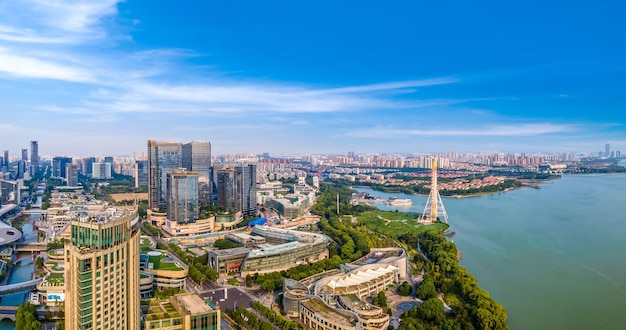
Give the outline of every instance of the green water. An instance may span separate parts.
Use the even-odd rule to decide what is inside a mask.
[[[542,185],[540,189],[525,188],[487,196],[457,199],[444,199],[452,231],[457,232],[453,239],[464,255],[462,264],[477,278],[480,286],[489,291],[492,297],[507,309],[510,329],[626,329],[626,175],[569,175]],[[384,193],[366,189],[357,189],[384,198],[394,196],[414,199],[413,207],[405,210],[422,212],[426,196],[414,196],[397,193]],[[393,209],[381,204],[375,204],[382,209]]]

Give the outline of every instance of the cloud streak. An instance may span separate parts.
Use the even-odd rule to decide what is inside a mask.
[[[64,1],[36,0],[24,0],[20,1],[1,1],[2,9],[0,13],[3,23],[0,27],[0,40],[22,43],[43,44],[79,44],[92,40],[103,39],[107,37],[106,30],[101,26],[103,18],[117,15],[117,5],[120,0],[102,0],[94,1],[86,0]],[[28,22],[29,26],[23,26],[24,22]]]
[[[574,125],[566,125],[547,123],[527,123],[529,124],[511,125],[493,125],[482,127],[478,127],[471,129],[444,129],[438,130],[426,129],[422,130],[416,129],[404,129],[389,127],[376,127],[369,129],[350,130],[345,134],[350,137],[367,138],[399,138],[411,136],[455,137],[466,137],[475,136],[484,137],[495,136],[508,137],[533,136],[557,133],[571,132],[576,129]]]

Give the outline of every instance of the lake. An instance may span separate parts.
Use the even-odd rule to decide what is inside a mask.
[[[511,329],[623,329],[626,325],[626,198],[626,174],[603,174],[599,175],[568,175],[541,185],[541,189],[522,188],[503,193],[469,198],[444,198],[444,205],[449,216],[450,230],[457,233],[452,239],[465,256],[460,264],[476,277],[480,286],[489,291],[491,296],[506,308]],[[363,188],[356,189],[386,199],[393,196],[413,199],[414,203],[411,208],[396,208],[401,211],[422,212],[427,197],[397,193],[385,193]],[[380,203],[374,205],[385,210],[397,209]]]

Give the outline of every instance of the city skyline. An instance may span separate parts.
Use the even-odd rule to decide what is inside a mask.
[[[613,150],[626,150],[624,103],[620,88],[625,80],[625,50],[620,33],[625,27],[618,7],[525,3],[524,7],[502,4],[417,4],[412,2],[340,4],[325,1],[312,4],[247,2],[238,7],[225,3],[120,2],[116,0],[73,3],[32,1],[0,4],[0,87],[2,91],[0,133],[2,148],[14,155],[38,140],[41,155],[127,155],[145,150],[145,141],[211,141],[214,154],[241,153],[412,153],[501,151],[506,152],[599,152],[608,142]]]

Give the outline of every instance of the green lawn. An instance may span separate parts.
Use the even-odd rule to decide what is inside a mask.
[[[168,258],[168,256],[164,254],[163,254],[159,256],[149,256],[149,258],[148,263],[152,263],[153,265],[153,269],[158,270],[182,270],[183,268],[177,265],[173,262],[164,262],[163,259]]]
[[[359,222],[366,225],[369,228],[374,231],[390,237],[397,237],[406,234],[418,234],[426,231],[433,230],[441,232],[448,228],[448,225],[443,223],[437,223],[429,225],[418,224],[415,219],[417,218],[418,214],[414,213],[394,212],[388,211],[372,211],[361,214],[357,217]]]

